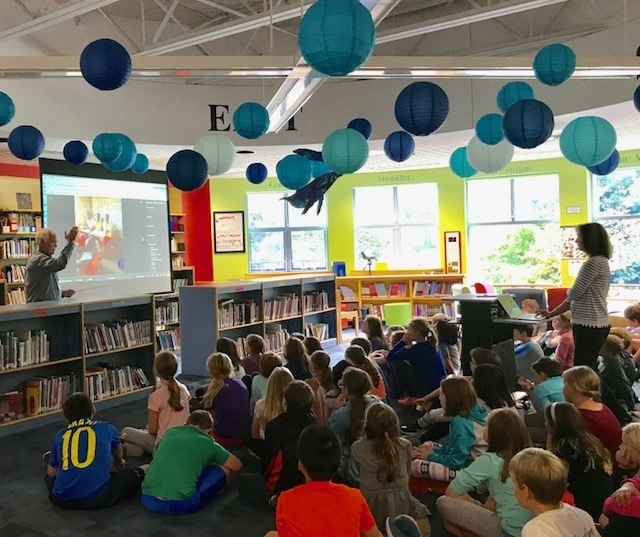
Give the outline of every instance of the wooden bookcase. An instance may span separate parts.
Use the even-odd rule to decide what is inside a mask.
[[[331,273],[317,276],[302,276],[298,275],[269,278],[259,278],[245,281],[221,282],[180,288],[180,299],[183,373],[207,377],[206,359],[215,349],[217,338],[228,337],[236,341],[242,356],[244,338],[253,332],[264,337],[269,351],[281,353],[284,341],[292,332],[301,332],[312,336],[315,328],[324,342],[336,339],[335,278]]]
[[[185,266],[185,257],[186,249],[184,240],[185,230],[185,215],[182,213],[170,213],[170,218],[169,225],[171,246],[172,266],[176,268]]]
[[[180,315],[179,310],[179,294],[176,292],[172,293],[155,295],[155,320],[156,346],[158,352],[164,350],[172,352],[177,356],[179,365],[177,375],[181,373]]]

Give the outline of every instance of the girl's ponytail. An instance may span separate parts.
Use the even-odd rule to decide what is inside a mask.
[[[167,382],[168,389],[170,393],[169,404],[175,411],[182,411],[184,408],[181,403],[181,391],[178,383],[174,378],[177,371],[178,364],[177,357],[172,352],[162,351],[156,355],[154,362],[156,373],[159,377]]]
[[[363,370],[352,367],[348,367],[345,371],[342,378],[343,384],[347,391],[348,399],[350,406],[349,424],[348,439],[352,442],[358,439],[361,435],[363,428],[366,409],[366,403],[365,396],[372,387],[371,380],[368,374]]]
[[[207,367],[211,376],[211,379],[207,387],[207,389],[203,397],[203,405],[208,408],[212,406],[213,401],[218,393],[224,386],[224,382],[231,374],[233,367],[231,360],[228,355],[218,352],[211,354],[207,361]]]
[[[400,455],[401,451],[399,422],[396,414],[391,407],[383,403],[377,403],[368,408],[365,429],[366,439],[372,442],[372,449],[378,462],[378,481],[389,483],[400,477]]]
[[[181,391],[177,381],[173,378],[168,381],[168,389],[170,393],[169,402],[170,407],[177,411],[182,411],[184,407],[181,402]]]

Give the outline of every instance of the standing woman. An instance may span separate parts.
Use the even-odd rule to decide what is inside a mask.
[[[577,247],[588,255],[588,259],[581,268],[573,286],[567,293],[567,299],[552,311],[546,314],[547,319],[571,310],[575,346],[575,365],[586,365],[597,371],[598,354],[610,330],[610,321],[607,305],[607,298],[610,282],[610,271],[609,260],[612,254],[612,247],[606,230],[598,223],[587,223],[577,227]]]

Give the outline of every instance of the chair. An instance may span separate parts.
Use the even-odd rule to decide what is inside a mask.
[[[496,294],[496,291],[493,285],[488,283],[482,283],[478,282],[474,284],[476,294]]]
[[[353,322],[355,331],[355,336],[358,337],[359,335],[359,310],[352,310],[348,311],[339,311],[340,319],[337,329],[337,343],[342,345],[343,341],[342,333],[343,331],[343,321],[347,320]]]
[[[398,325],[407,326],[411,321],[413,316],[412,315],[411,304],[402,302],[403,303],[387,303],[383,305],[384,317],[385,326]]]
[[[569,288],[548,288],[547,291],[547,300],[548,310],[551,311],[553,310],[566,300],[567,296],[567,292]]]

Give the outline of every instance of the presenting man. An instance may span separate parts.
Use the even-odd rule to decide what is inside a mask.
[[[73,250],[76,237],[78,233],[78,227],[73,227],[65,236],[67,243],[58,258],[52,257],[57,245],[57,236],[53,230],[46,228],[41,229],[36,235],[36,242],[38,250],[32,255],[26,266],[25,280],[26,302],[32,302],[58,300],[62,297],[72,297],[76,292],[72,290],[65,290],[61,292],[58,281],[57,272],[63,270],[66,266]]]

